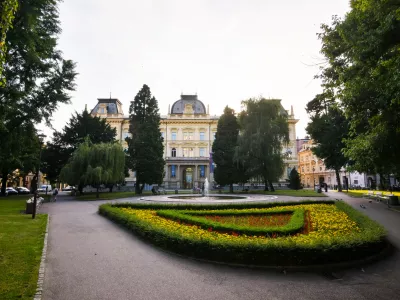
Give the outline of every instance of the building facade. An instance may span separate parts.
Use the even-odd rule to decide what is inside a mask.
[[[212,146],[215,136],[219,117],[210,115],[209,106],[206,107],[203,102],[199,100],[197,95],[181,95],[180,99],[174,102],[168,109],[168,114],[165,116],[161,116],[160,125],[160,130],[164,140],[164,158],[166,162],[163,183],[166,188],[189,189],[201,187],[207,177],[209,182],[213,183],[213,170],[215,166],[212,160]],[[129,130],[129,116],[123,114],[122,103],[117,99],[111,99],[99,98],[96,106],[91,112],[92,116],[97,116],[108,119],[107,121],[112,127],[116,128],[117,138],[121,143],[123,148],[127,148],[126,137],[130,137]],[[297,158],[296,135],[295,124],[299,121],[294,118],[293,108],[290,113],[282,108],[288,115],[289,132],[290,142],[282,150],[286,158],[286,168],[281,181],[285,181],[288,177],[292,168],[297,166],[298,162]],[[128,185],[135,183],[135,176],[134,172],[130,172],[130,176],[126,180]]]
[[[312,149],[315,146],[312,140],[308,140],[301,145],[301,149],[298,153],[298,171],[300,174],[301,182],[304,187],[312,188],[321,183],[326,183],[330,188],[334,188],[338,185],[335,171],[325,167],[324,161],[320,159],[313,154]],[[348,172],[343,168],[339,171],[339,176],[343,187],[347,188],[346,184],[348,181],[349,188],[354,187],[366,187],[366,178],[365,174],[356,172]]]

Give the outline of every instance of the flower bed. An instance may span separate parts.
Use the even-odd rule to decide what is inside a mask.
[[[323,201],[317,202],[304,201],[292,203],[242,204],[235,204],[219,206],[213,205],[162,205],[140,204],[108,204],[100,206],[99,213],[127,227],[139,235],[166,249],[190,256],[218,261],[259,265],[277,265],[281,266],[322,264],[355,260],[375,254],[383,249],[386,233],[383,227],[349,206],[342,202]],[[230,222],[219,222],[215,217],[235,218],[271,216],[275,215],[280,216],[289,213],[290,219],[287,224],[254,226],[250,224],[237,224]]]

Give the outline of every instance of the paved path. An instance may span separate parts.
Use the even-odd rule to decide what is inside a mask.
[[[106,201],[85,202],[73,201],[67,197],[59,195],[57,203],[45,203],[42,210],[50,214],[49,242],[43,300],[57,300],[154,299],[199,299],[203,300],[212,299],[258,299],[376,299],[396,299],[400,294],[400,257],[398,253],[390,258],[373,265],[331,274],[287,273],[239,268],[203,263],[166,253],[143,242],[130,233],[101,216],[97,214],[98,205]],[[368,202],[361,199],[345,199],[353,205],[385,225],[398,227],[390,230],[390,236],[397,245],[399,241],[400,213],[389,211],[381,204]],[[364,210],[358,206],[361,202],[369,206]],[[338,199],[338,194],[328,194]]]

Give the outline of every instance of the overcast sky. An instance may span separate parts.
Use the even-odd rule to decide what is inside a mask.
[[[66,123],[74,111],[82,111],[86,104],[90,110],[96,105],[97,99],[111,96],[119,99],[123,104],[124,113],[129,114],[129,104],[143,84],[147,84],[158,101],[161,115],[167,113],[168,105],[179,99],[181,93],[188,94],[196,93],[205,105],[210,104],[210,113],[220,115],[227,104],[239,111],[241,100],[258,96],[282,99],[283,106],[288,110],[293,104],[296,117],[300,120],[296,127],[298,137],[304,137],[308,118],[304,107],[320,90],[320,82],[312,78],[319,70],[315,64],[321,61],[320,49],[321,45],[316,35],[321,23],[330,22],[332,15],[343,16],[349,9],[349,0],[153,0],[66,0],[59,6],[62,31],[58,47],[64,52],[65,58],[74,60],[77,64],[77,89],[72,94],[72,105],[62,105],[54,117],[53,127],[59,131]],[[46,134],[50,135],[50,129],[45,129]]]

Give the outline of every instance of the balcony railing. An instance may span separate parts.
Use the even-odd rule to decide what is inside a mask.
[[[183,157],[166,157],[167,160],[200,160],[198,161],[203,160],[209,160],[209,157],[185,157],[181,156]]]

